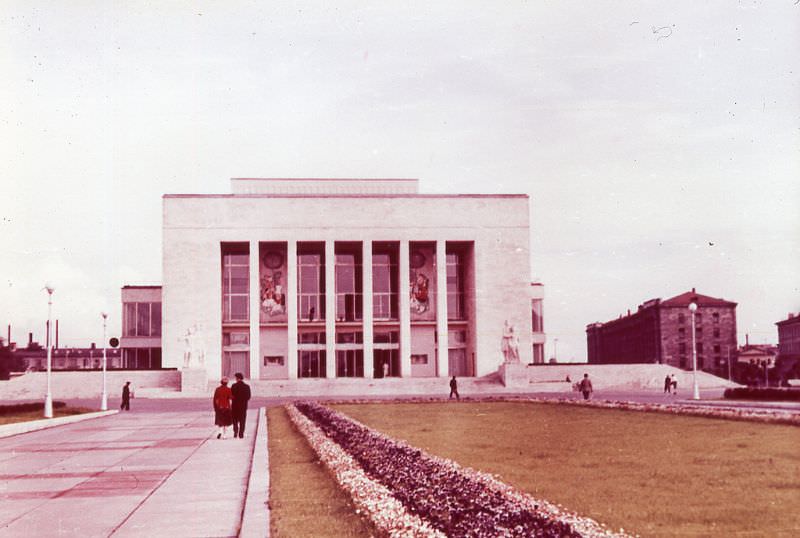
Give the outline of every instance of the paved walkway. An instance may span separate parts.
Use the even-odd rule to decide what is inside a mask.
[[[245,439],[215,439],[211,410],[128,412],[0,440],[0,536],[72,536],[225,537],[238,535],[249,475],[257,410],[250,408]]]

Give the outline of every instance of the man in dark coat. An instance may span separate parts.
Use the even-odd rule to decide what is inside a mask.
[[[453,376],[449,383],[450,385],[450,392],[449,399],[452,399],[453,395],[455,395],[456,399],[460,401],[460,397],[457,388],[457,381],[455,376]]]
[[[120,409],[123,410],[130,410],[130,381],[127,381],[123,387],[122,392],[122,397]]]
[[[588,373],[585,373],[579,385],[579,389],[583,395],[584,400],[588,400],[593,390],[592,384],[589,378]]]
[[[251,391],[249,385],[243,382],[243,374],[235,373],[236,382],[231,386],[232,398],[232,406],[233,424],[234,438],[243,438],[245,427],[248,402],[251,397]]]

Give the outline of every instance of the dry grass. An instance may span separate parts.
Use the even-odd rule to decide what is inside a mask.
[[[341,490],[317,458],[303,437],[295,430],[283,408],[268,409],[270,476],[271,537],[367,537],[371,535],[369,526],[356,515],[347,495]]]
[[[337,405],[341,411],[381,431],[466,466],[493,473],[516,487],[609,525],[647,536],[796,536],[800,534],[800,451],[800,427],[646,413],[570,407],[551,404],[515,403],[458,403]]]
[[[0,425],[37,420],[43,419],[43,411],[33,411],[3,416],[0,416]],[[94,412],[97,410],[78,407],[64,407],[62,408],[54,409],[53,412],[54,417],[70,416],[73,415]]]

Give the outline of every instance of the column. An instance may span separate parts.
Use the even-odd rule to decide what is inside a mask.
[[[374,374],[373,367],[373,319],[372,270],[372,240],[365,240],[362,244],[362,282],[363,302],[363,340],[364,378],[372,378]]]
[[[331,240],[325,240],[325,274],[326,306],[325,310],[326,320],[326,378],[336,378],[335,333],[336,301],[335,288],[335,243]]]
[[[401,240],[399,247],[398,268],[399,280],[399,303],[400,347],[401,377],[411,377],[411,333],[410,310],[409,261],[409,240]]]
[[[286,303],[287,305],[287,335],[288,341],[286,362],[288,370],[288,379],[296,379],[298,374],[298,352],[297,347],[298,337],[298,290],[297,241],[289,240],[287,247]]]
[[[249,325],[250,331],[249,375],[250,379],[260,379],[260,361],[261,357],[260,344],[260,253],[258,240],[250,240],[249,245],[249,283]]]
[[[449,372],[448,365],[449,367],[448,344],[449,346],[448,331],[447,289],[446,242],[443,240],[436,240],[436,278],[437,282],[436,297],[436,325],[438,348],[437,376],[442,377],[447,377]]]

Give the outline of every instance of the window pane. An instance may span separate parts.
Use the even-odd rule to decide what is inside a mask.
[[[390,269],[388,266],[373,266],[373,292],[388,292],[391,290]]]
[[[151,356],[150,367],[154,369],[161,368],[162,366],[162,352],[161,348],[151,348]]]
[[[532,332],[543,332],[542,306],[543,301],[539,299],[533,299],[532,302]]]
[[[150,336],[150,312],[149,303],[137,303],[137,336]]]
[[[248,301],[246,296],[231,296],[230,301],[231,307],[230,320],[245,321],[248,319]]]
[[[151,336],[161,336],[161,311],[162,303],[158,302],[159,303],[151,303]]]
[[[136,303],[125,303],[124,318],[124,327],[123,331],[125,336],[136,336]]]
[[[319,290],[319,277],[318,275],[319,267],[299,267],[300,281],[300,292],[305,293],[317,293]]]
[[[336,289],[337,293],[351,293],[355,292],[355,268],[351,265],[337,265],[336,270]]]

